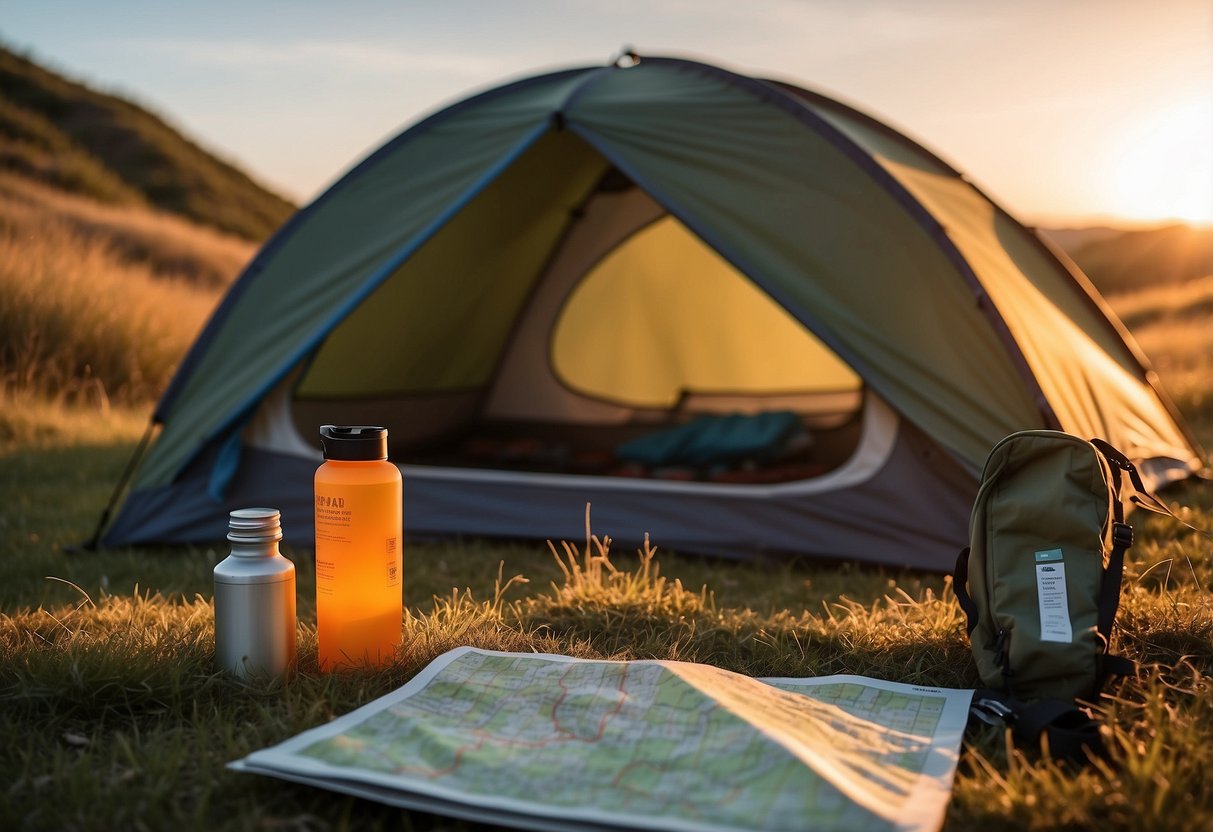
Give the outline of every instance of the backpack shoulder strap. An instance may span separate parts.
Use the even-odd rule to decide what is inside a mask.
[[[1133,528],[1122,522],[1116,522],[1113,527],[1113,547],[1109,557],[1108,565],[1102,576],[1098,606],[1097,632],[1104,639],[1105,651],[1110,643],[1112,630],[1119,606],[1125,554],[1133,541]],[[1096,691],[1101,690],[1111,676],[1133,676],[1138,668],[1135,662],[1125,657],[1104,652],[1098,656]]]
[[[1125,553],[1133,542],[1133,530],[1131,526],[1118,520],[1113,527],[1113,546],[1109,556],[1108,564],[1102,576],[1098,606],[1097,630],[1105,640],[1110,639],[1113,625],[1119,607],[1121,586],[1123,575]]]
[[[1212,539],[1213,533],[1190,524],[1175,515],[1167,505],[1160,500],[1146,488],[1135,465],[1122,453],[1104,440],[1096,438],[1089,441],[1111,464],[1114,474],[1116,486],[1119,492],[1121,471],[1128,473],[1134,492],[1127,499],[1136,506],[1151,512],[1168,516],[1187,528]],[[1117,500],[1116,508],[1118,520],[1123,518],[1123,510]]]
[[[959,552],[953,574],[953,589],[958,602],[966,616],[967,621],[966,630],[970,638],[977,625],[979,614],[977,607],[968,591],[968,564],[971,548],[966,547]]]

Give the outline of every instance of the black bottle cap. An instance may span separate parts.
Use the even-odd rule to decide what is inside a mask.
[[[320,428],[324,459],[348,461],[384,460],[388,458],[387,446],[387,428],[378,426],[345,426],[325,425]]]

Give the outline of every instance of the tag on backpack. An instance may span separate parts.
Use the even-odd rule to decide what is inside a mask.
[[[1040,637],[1042,641],[1065,643],[1073,643],[1073,633],[1070,619],[1065,574],[1065,566],[1060,548],[1036,552],[1036,577],[1040,617]]]

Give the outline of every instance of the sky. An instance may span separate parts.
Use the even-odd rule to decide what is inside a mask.
[[[310,201],[359,159],[421,117],[476,91],[551,69],[607,63],[625,44],[644,54],[697,58],[746,74],[786,80],[835,97],[891,123],[953,163],[1020,219],[1053,226],[1181,220],[1213,224],[1213,0],[517,0],[357,1],[227,0],[0,0],[0,41],[75,79],[134,100],[297,203]]]

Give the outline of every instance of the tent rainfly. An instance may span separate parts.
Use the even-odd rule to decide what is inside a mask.
[[[992,444],[1017,429],[1049,428],[1105,439],[1134,458],[1155,488],[1199,470],[1204,458],[1128,333],[1075,266],[939,158],[881,122],[817,93],[688,60],[631,56],[633,60],[530,77],[473,96],[418,122],[369,156],[277,231],[235,283],[184,360],[152,417],[158,430],[103,541],[108,546],[221,540],[228,510],[249,505],[279,506],[290,542],[307,545],[312,535],[312,476],[320,458],[318,428],[323,424],[384,424],[405,480],[405,535],[577,539],[590,502],[596,528],[630,544],[646,531],[664,547],[739,557],[801,554],[945,570],[963,543],[980,468]]]

